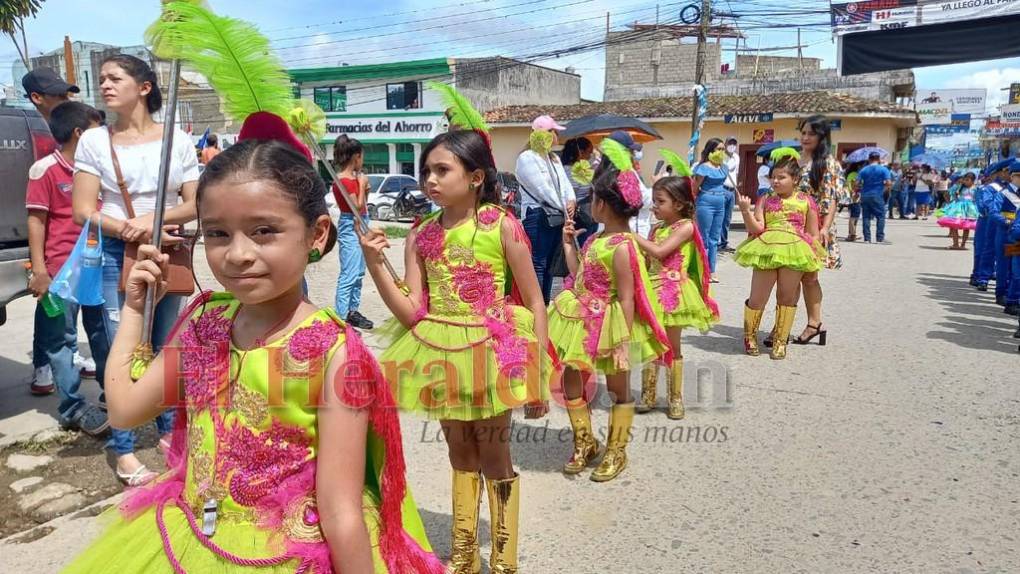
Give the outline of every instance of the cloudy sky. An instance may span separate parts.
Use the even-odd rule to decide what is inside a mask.
[[[216,12],[253,21],[270,39],[285,64],[294,68],[376,63],[448,56],[471,57],[493,55],[528,57],[598,43],[604,36],[608,10],[612,29],[621,29],[631,22],[677,21],[680,10],[690,2],[638,0],[353,0],[343,3],[320,0],[209,0]],[[35,54],[59,48],[66,34],[77,40],[124,45],[141,44],[143,30],[158,15],[158,0],[141,0],[127,5],[121,0],[46,0],[37,18],[26,23],[30,50]],[[801,24],[805,56],[822,58],[829,67],[835,65],[835,46],[827,29],[827,0],[804,0],[793,6],[805,14],[771,19],[765,15],[771,10],[789,11],[792,5],[784,0],[715,0],[716,9],[737,15],[749,48],[795,46],[798,34],[794,28],[775,29],[774,22]],[[987,87],[990,105],[1001,103],[1010,82],[1020,82],[1020,58],[916,69],[918,88]],[[545,58],[537,63],[557,68],[573,67],[583,76],[582,97],[601,100],[604,70],[604,51],[594,49],[563,56]],[[10,64],[17,57],[8,37],[0,43],[0,83],[13,83]],[[790,50],[773,54],[796,55],[796,50]]]

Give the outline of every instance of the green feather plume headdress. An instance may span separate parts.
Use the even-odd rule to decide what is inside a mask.
[[[462,130],[474,130],[488,134],[490,129],[483,117],[468,99],[451,86],[440,82],[430,81],[425,85],[430,89],[439,92],[448,115],[451,124]]]
[[[176,1],[164,4],[162,15],[146,32],[146,39],[156,56],[167,59],[179,59],[187,63],[206,78],[221,97],[226,114],[240,122],[255,112],[264,111],[286,118],[295,105],[290,79],[279,59],[272,54],[268,39],[249,23],[229,17],[218,16],[198,2]]]
[[[791,147],[781,147],[772,151],[770,155],[770,160],[774,162],[778,162],[786,158],[791,157],[799,161],[801,157],[799,152],[795,149]]]
[[[462,130],[474,131],[482,137],[488,147],[493,168],[496,164],[492,150],[492,144],[490,134],[490,128],[481,114],[466,97],[461,94],[453,87],[448,84],[433,81],[429,81],[426,85],[429,89],[439,92],[451,125]]]
[[[673,175],[681,177],[692,177],[693,173],[687,161],[674,152],[668,149],[661,149],[660,154],[664,159],[673,169]]]

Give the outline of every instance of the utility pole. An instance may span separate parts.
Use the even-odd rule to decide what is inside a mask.
[[[76,85],[76,72],[72,46],[71,40],[69,36],[65,35],[64,42],[64,51],[66,82]]]
[[[797,28],[797,38],[798,60],[798,68],[799,72],[803,73],[803,56],[801,38],[801,28]]]
[[[705,73],[706,46],[709,27],[711,20],[711,11],[710,0],[702,0],[700,17],[701,17],[698,35],[698,42],[696,58],[695,79],[695,88],[692,95],[692,111],[691,134],[692,140],[694,134],[698,128],[698,92],[696,88],[697,85],[703,85]],[[692,155],[697,156],[697,142],[694,142]]]

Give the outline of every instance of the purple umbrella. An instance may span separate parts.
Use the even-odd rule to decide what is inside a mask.
[[[867,146],[855,150],[847,156],[846,161],[850,163],[854,163],[868,161],[869,156],[873,153],[878,153],[882,159],[889,157],[889,152],[884,149],[879,147]]]

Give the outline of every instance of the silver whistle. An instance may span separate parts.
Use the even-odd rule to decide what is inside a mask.
[[[217,517],[217,510],[218,504],[215,499],[208,499],[203,508],[203,523],[201,531],[206,537],[211,537],[215,534]]]

